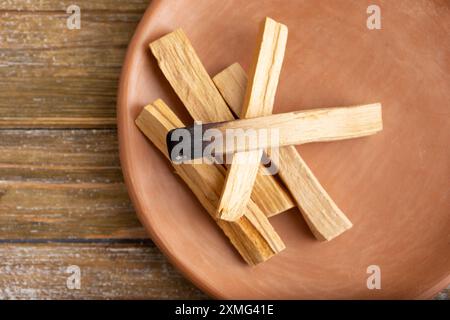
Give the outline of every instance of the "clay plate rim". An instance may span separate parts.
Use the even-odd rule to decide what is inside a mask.
[[[194,274],[188,264],[184,264],[177,257],[165,244],[162,238],[157,236],[156,227],[149,223],[146,212],[138,200],[136,188],[133,179],[135,169],[131,166],[131,153],[127,146],[130,128],[127,124],[129,120],[127,112],[127,107],[129,81],[131,66],[138,63],[135,58],[135,53],[139,46],[142,34],[144,30],[157,11],[163,0],[153,0],[145,12],[141,20],[136,29],[128,47],[121,73],[118,90],[117,107],[117,123],[119,146],[120,160],[125,184],[139,219],[155,244],[178,270],[191,282],[202,291],[215,298],[222,299],[226,298],[225,294],[214,287],[208,285],[199,277]],[[450,275],[445,277],[431,287],[414,298],[416,299],[430,299],[447,287],[450,282]]]
[[[215,298],[219,299],[224,298],[220,293],[220,290],[208,286],[198,277],[192,272],[188,265],[183,264],[164,243],[162,239],[158,237],[154,226],[148,222],[144,209],[136,196],[137,192],[132,179],[132,173],[133,169],[130,162],[131,155],[127,149],[127,132],[131,128],[127,125],[128,117],[126,111],[128,96],[129,69],[134,62],[134,53],[139,44],[140,36],[148,23],[164,0],[153,0],[145,12],[138,25],[128,46],[119,81],[117,104],[117,124],[120,161],[126,187],[135,209],[139,220],[149,234],[151,239],[167,258],[172,265],[176,268],[191,282],[202,291]]]

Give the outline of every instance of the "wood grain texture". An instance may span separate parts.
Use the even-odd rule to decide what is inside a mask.
[[[247,129],[259,130],[263,129],[268,130],[276,130],[279,134],[279,146],[294,145],[315,142],[319,142],[340,140],[357,138],[375,134],[383,129],[382,116],[382,107],[380,103],[376,103],[364,105],[336,107],[328,108],[320,108],[276,114],[257,118],[238,120],[213,124],[208,124],[208,128],[219,130],[224,136],[227,130]],[[225,148],[224,153],[232,152],[236,150]],[[267,145],[263,147],[269,147],[272,145]]]
[[[87,0],[77,0],[76,3],[83,11],[90,11],[99,10],[109,12],[114,16],[124,11],[130,12],[142,13],[151,1],[147,0],[129,0],[125,1],[117,0],[99,0],[95,1]],[[68,6],[68,2],[61,0],[41,0],[37,1],[23,0],[3,0],[0,5],[0,11],[27,11],[40,12],[45,11],[44,14],[48,14],[49,11],[65,11]]]
[[[233,63],[213,77],[213,81],[221,94],[234,114],[236,115],[236,118],[240,118],[241,113],[242,109],[242,105],[245,98],[248,83],[247,79],[247,75],[244,70],[239,63]],[[231,81],[235,85],[228,85]]]
[[[248,185],[230,180],[236,177],[241,181],[252,181],[252,186],[258,174],[261,160],[263,153],[263,149],[245,153],[237,153],[232,156],[232,161],[228,168],[227,175],[221,194],[219,203],[216,209],[217,215],[221,219],[228,221],[234,221],[240,218],[245,213],[245,208],[250,200],[253,187],[248,187]]]
[[[131,205],[124,184],[110,184],[88,185],[84,186],[79,184],[67,185],[51,185],[35,183],[25,184],[2,184],[0,186],[0,238],[9,240],[26,239],[87,239],[110,238],[115,239],[148,238],[139,222]]]
[[[244,119],[264,116],[272,113],[276,91],[277,88],[287,41],[288,30],[286,26],[269,18],[267,18],[261,23],[260,32],[257,41],[257,47],[255,56],[250,73],[250,80],[248,84],[240,118]],[[243,209],[247,204],[254,186],[260,161],[263,154],[263,149],[243,152],[234,155],[227,176],[218,208],[218,212],[221,218],[225,220],[231,220],[238,219],[243,213]]]
[[[180,98],[194,120],[206,122],[217,122],[233,118],[232,114],[197,55],[188,38],[182,29],[178,29],[149,44],[152,53],[156,58],[159,66],[162,71],[174,90]]]
[[[1,1],[0,6],[0,128],[69,127],[101,128],[115,126],[115,113],[117,84],[127,45],[140,18],[149,1],[143,0],[126,2],[110,0],[92,1],[76,1],[81,10],[81,30],[69,30],[66,25],[68,2],[52,0],[42,1]]]
[[[272,161],[280,161],[275,163],[279,169],[279,173],[281,177],[291,191],[293,196],[297,203],[302,214],[315,237],[320,240],[331,240],[352,227],[352,223],[350,221],[338,207],[322,186],[315,176],[294,147],[284,147],[279,149],[279,157],[271,157]]]
[[[222,165],[202,163],[198,164],[174,164],[175,171],[189,187],[206,210],[219,226],[242,257],[248,264],[253,265],[263,262],[285,249],[284,244],[263,213],[253,201],[249,201],[247,206],[243,209],[244,213],[240,218],[233,221],[225,221],[220,219],[216,212],[222,189],[225,182],[225,170]],[[151,105],[145,107],[136,120],[137,126],[168,159],[166,140],[166,136],[169,131],[184,125],[162,100],[157,100]]]
[[[0,130],[0,175],[0,299],[56,299],[205,298],[205,296],[177,273],[148,239],[145,244],[140,244],[147,235],[138,220],[128,197],[123,181],[118,156],[116,130],[79,130],[79,128],[113,128],[116,124],[116,96],[118,80],[127,46],[137,24],[150,1],[146,0],[100,0],[96,1],[80,0],[75,2],[81,9],[81,30],[67,30],[66,23],[68,2],[59,0],[0,0]],[[80,265],[82,274],[82,290],[67,290],[64,270],[71,264]],[[26,128],[73,128],[76,130],[22,130]]]
[[[243,102],[245,98],[247,83],[247,76],[240,64],[234,63],[217,74],[213,78],[214,83],[236,118],[239,119],[241,112]],[[280,208],[284,206],[288,208],[287,204],[289,204],[289,208],[295,207],[292,201],[291,196],[288,192],[287,193],[283,185],[283,197],[272,197],[272,189],[278,185],[282,185],[277,176],[268,175],[264,175],[265,168],[261,165],[253,187],[252,193],[262,195],[263,198],[271,199],[271,202],[266,204],[271,205],[272,201],[281,201],[275,206]],[[270,208],[264,209],[264,203],[259,204],[268,217],[273,216],[279,213],[274,212]],[[271,178],[264,178],[266,177],[273,177]],[[261,180],[267,180],[264,182]]]
[[[151,244],[122,244],[118,243],[92,244],[56,244],[52,243],[36,244],[12,244],[2,243],[0,247],[0,299],[152,299],[201,299],[207,297],[189,283],[168,263],[166,258]],[[67,272],[67,268],[72,265],[79,266],[81,273],[81,290],[71,290],[67,288],[67,279],[71,274]]]
[[[160,251],[151,244],[139,244],[145,232],[138,223],[121,181],[115,131],[83,132],[79,130],[2,130],[0,140],[0,178],[2,182],[0,196],[0,299],[21,299],[40,298],[44,299],[167,298],[206,298],[203,294],[182,278],[170,265]],[[102,128],[115,126],[115,101],[117,82],[128,42],[139,19],[151,0],[76,0],[82,11],[82,29],[69,31],[65,25],[67,2],[60,0],[2,0],[0,4],[0,128]],[[72,264],[80,265],[82,274],[80,291],[67,289],[65,269]],[[94,180],[91,187],[114,185],[101,190],[81,188]],[[111,242],[110,237],[119,237],[120,243]],[[84,165],[71,163],[71,156]],[[41,215],[47,220],[46,224],[38,221]],[[95,154],[89,146],[94,146],[100,151]],[[132,231],[139,226],[140,231]]]
[[[223,99],[200,60],[188,38],[182,29],[178,29],[149,44],[150,48],[166,78],[194,120],[205,122],[213,122],[233,120],[234,116]],[[274,177],[270,176],[259,174],[256,182],[259,186],[255,188],[251,196],[254,201],[264,212],[268,216],[282,212],[293,207],[292,199],[285,189]],[[263,194],[259,190],[265,190]]]
[[[274,148],[316,142],[326,142],[363,137],[375,134],[383,129],[381,103],[375,103],[366,105],[329,108],[320,108],[283,113],[256,118],[236,120],[216,123],[209,123],[203,127],[203,134],[192,138],[197,140],[199,145],[203,144],[203,150],[208,147],[205,137],[207,130],[214,130],[221,138],[214,139],[214,153],[230,154],[259,149]],[[185,129],[193,133],[195,125],[171,131],[170,135],[179,136]]]
[[[41,239],[96,238],[147,238],[146,234],[137,219],[123,183],[118,157],[118,148],[115,130],[0,130],[0,239]]]
[[[113,183],[122,182],[122,177],[118,154],[117,132],[113,130],[86,130],[0,130],[0,164],[1,180],[6,181],[27,182],[32,181],[50,183]]]
[[[330,240],[352,227],[351,222],[337,206],[321,185],[310,169],[301,158],[294,146],[281,147],[276,154],[269,155],[273,163],[278,167],[280,176],[290,191],[313,234],[320,240]],[[222,81],[215,85],[227,85],[236,89],[220,89],[226,101],[232,102],[236,102],[236,97],[231,98],[227,95],[238,93],[242,87],[247,86],[243,83],[237,83],[237,81],[245,81],[242,70],[239,77],[233,77],[231,72],[222,73]],[[233,69],[240,68],[234,64]],[[224,80],[228,77],[228,81]]]
[[[255,56],[250,69],[248,84],[246,87],[246,93],[242,107],[240,118],[253,118],[272,114],[277,89],[288,38],[288,28],[284,25],[269,18],[266,18],[261,25],[260,33],[257,42],[257,47],[255,51]]]

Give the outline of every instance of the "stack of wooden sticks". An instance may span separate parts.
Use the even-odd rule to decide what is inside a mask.
[[[270,157],[265,146],[226,149],[222,152],[234,153],[229,165],[200,163],[187,163],[173,164],[177,174],[182,178],[248,264],[254,265],[265,261],[284,249],[285,245],[267,218],[297,206],[317,239],[329,241],[352,227],[352,224],[327,193],[299,154],[294,145],[308,142],[329,141],[366,136],[382,130],[381,104],[377,103],[359,106],[301,111],[291,113],[272,115],[276,90],[286,47],[288,31],[286,26],[267,17],[262,23],[255,57],[248,78],[239,64],[233,64],[211,79],[184,32],[179,29],[151,43],[150,48],[165,76],[194,120],[203,122],[220,130],[231,128],[251,128],[260,129],[268,126],[279,130],[280,144],[277,157],[271,158],[277,168],[279,179],[272,175],[265,174],[267,169],[260,162],[263,155]],[[167,143],[167,135],[175,129],[186,127],[167,105],[160,99],[144,108],[136,120],[137,126],[166,157],[170,159]],[[239,116],[243,120],[235,120],[235,115]]]

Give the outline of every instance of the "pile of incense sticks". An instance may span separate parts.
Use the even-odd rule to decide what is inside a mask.
[[[175,137],[195,130],[183,123],[166,103],[159,99],[145,107],[136,120],[136,124],[147,137],[172,163],[176,172],[187,185],[247,263],[253,265],[263,262],[285,249],[283,241],[271,224],[269,218],[294,207],[298,208],[317,240],[329,241],[352,227],[352,223],[333,201],[295,148],[298,144],[355,138],[371,135],[382,130],[381,104],[377,103],[355,106],[314,109],[278,114],[272,114],[278,84],[288,37],[288,27],[269,18],[265,18],[261,25],[254,59],[248,75],[237,62],[211,78],[182,29],[178,29],[152,42],[149,46],[163,73],[193,119],[224,135],[231,130],[242,133],[250,129],[260,132],[267,130],[277,132],[278,139],[240,144],[227,143],[215,144],[214,159],[220,154],[227,154],[228,161],[191,161],[208,148],[203,142],[205,135],[193,136],[191,144],[200,139],[200,152],[183,152],[174,157],[176,146]],[[268,174],[268,168],[261,163],[262,159],[268,159],[275,168],[276,175]]]

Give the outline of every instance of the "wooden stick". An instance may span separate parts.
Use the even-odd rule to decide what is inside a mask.
[[[166,35],[150,44],[150,49],[156,58],[161,69],[168,80],[194,120],[198,121],[207,122],[229,121],[235,118],[209,76],[188,39],[182,30],[180,29]],[[287,210],[295,206],[290,194],[282,184],[273,176],[267,175],[263,175],[265,168],[261,165],[259,171],[251,197],[254,201],[267,216],[272,216]]]
[[[329,241],[352,227],[352,223],[338,207],[320,183],[294,147],[280,147],[278,157],[272,157],[272,161],[280,160],[274,164],[279,168],[279,173],[281,177],[291,191],[309,227],[317,239]]]
[[[313,233],[320,240],[330,240],[352,227],[351,223],[325,191],[307,165],[300,156],[294,146],[280,147],[277,165],[279,169],[279,174],[290,191],[294,198],[299,208]],[[236,98],[229,96],[229,94],[239,92],[240,88],[247,86],[243,81],[245,73],[239,65],[233,65],[234,73],[238,72],[242,75],[238,77],[229,76],[231,71],[222,72],[220,75],[221,80],[216,83],[223,96],[235,113],[239,114],[239,104]],[[236,104],[232,105],[233,100]],[[239,67],[240,71],[236,71]],[[228,87],[226,90],[224,86]]]
[[[249,73],[251,76],[248,83],[240,117],[243,118],[251,118],[268,115],[272,114],[275,96],[285,52],[288,34],[288,30],[286,26],[267,17],[262,25],[255,57]]]
[[[241,118],[242,105],[245,99],[247,84],[247,75],[244,70],[239,63],[234,63],[229,66],[213,77],[213,81],[219,91],[222,95],[225,101],[236,116],[237,119]],[[234,85],[229,85],[231,83]]]
[[[254,182],[258,173],[263,150],[258,150],[248,153],[237,153],[233,156],[230,168],[227,173],[227,177],[223,189],[217,209],[217,216],[224,220],[234,221],[241,217],[244,213],[243,207],[244,209],[246,207],[251,195],[253,183],[250,188],[247,184],[239,183],[239,181],[250,181]],[[230,177],[235,180],[230,183]]]
[[[213,77],[213,81],[223,98],[230,108],[234,114],[238,116],[238,118],[242,119],[241,115],[242,111],[242,105],[245,99],[246,92],[248,83],[248,79],[247,75],[245,71],[239,63],[234,63],[217,74]]]
[[[261,25],[260,34],[258,38],[258,47],[251,71],[250,81],[248,85],[241,115],[241,118],[252,118],[271,114],[286,46],[288,31],[287,27],[267,17]],[[262,150],[256,150],[234,155],[227,176],[222,195],[218,209],[218,214],[222,219],[232,221],[242,216],[242,208],[246,206],[256,178],[258,163],[254,164],[254,159],[261,159],[262,154]]]
[[[205,122],[219,122],[233,119],[232,114],[227,105],[218,91],[196,53],[189,40],[182,29],[178,29],[149,44],[149,46],[153,54],[156,58],[160,68],[176,93],[183,103],[194,120]]]
[[[183,164],[174,166],[176,172],[186,183],[204,207],[226,235],[247,263],[254,265],[265,261],[285,248],[284,244],[269,222],[264,214],[253,201],[249,201],[248,205],[244,210],[244,216],[233,222],[229,222],[217,219],[215,214],[225,177],[225,169],[219,165],[197,164],[192,165]],[[166,157],[168,157],[165,140],[167,132],[177,127],[183,126],[183,124],[162,100],[158,100],[144,109],[136,120],[136,124],[141,130]]]
[[[315,142],[331,141],[362,137],[374,134],[382,130],[381,103],[376,103],[365,105],[347,107],[316,109],[285,113],[250,119],[236,120],[227,122],[211,123],[202,126],[200,130],[193,130],[194,126],[174,130],[167,135],[169,154],[172,154],[172,150],[177,144],[172,136],[177,136],[179,131],[184,130],[191,136],[192,146],[199,145],[202,149],[191,153],[191,158],[186,160],[191,160],[197,155],[203,156],[204,149],[214,143],[214,153],[234,153],[238,152]],[[204,140],[205,131],[215,129],[216,138],[213,143]],[[271,139],[271,132],[277,132],[276,138]],[[197,131],[202,134],[196,134]]]

